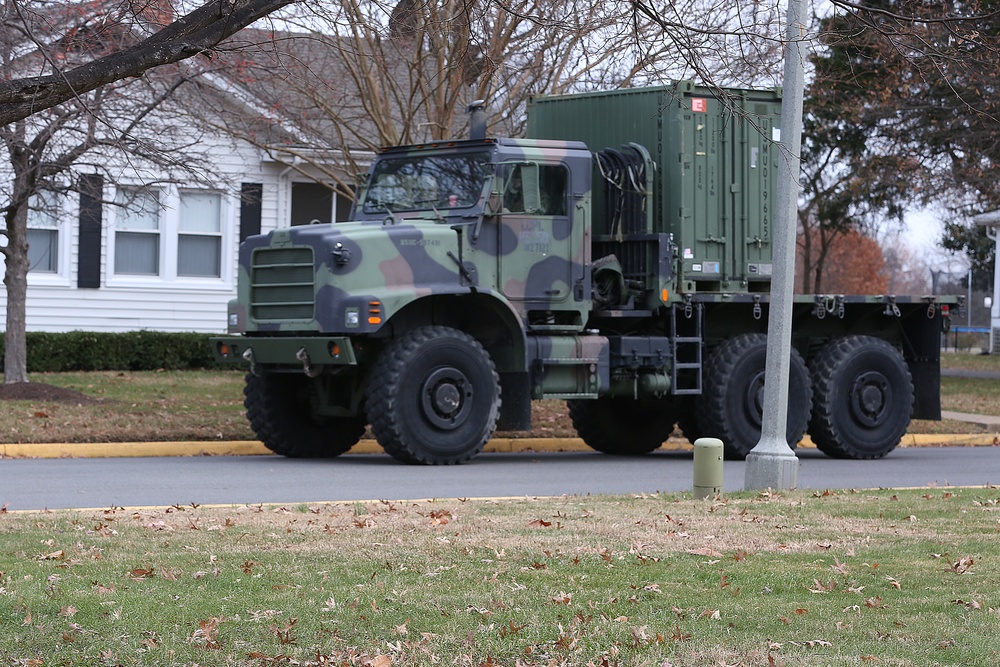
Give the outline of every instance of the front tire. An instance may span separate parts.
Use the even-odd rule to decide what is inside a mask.
[[[760,440],[762,431],[763,391],[765,375],[767,339],[764,334],[742,334],[726,340],[712,351],[706,367],[705,391],[699,403],[697,421],[702,437],[714,437],[722,440],[727,458],[744,459]],[[804,361],[796,350],[792,348],[790,357],[786,439],[790,447],[795,448],[806,431],[810,413],[812,393],[810,376]]]
[[[387,347],[377,361],[370,376],[366,401],[366,413],[372,417],[372,431],[386,452],[402,462],[436,465],[462,463],[481,451],[495,429],[500,407],[499,379],[490,356],[477,340],[462,332],[448,327],[428,326],[406,333]]]
[[[670,401],[656,400],[640,400],[621,398],[601,398],[593,400],[574,400],[566,401],[574,428],[587,445],[606,454],[631,456],[647,454],[660,447],[671,435],[676,419],[676,413]]]
[[[363,434],[366,426],[364,419],[355,417],[317,417],[311,412],[311,379],[299,374],[278,374],[266,373],[259,375],[247,374],[244,390],[246,414],[252,428],[260,441],[273,452],[291,458],[317,458],[334,457],[344,453],[356,444]]]
[[[884,457],[896,447],[908,428],[912,412],[914,392],[911,375],[904,359],[897,349],[884,340],[868,336],[848,336],[831,341],[816,355],[811,364],[815,394],[815,401],[809,429],[811,437],[818,449],[835,458],[871,459]]]

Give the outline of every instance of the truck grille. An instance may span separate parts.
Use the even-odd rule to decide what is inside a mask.
[[[314,290],[313,249],[308,247],[293,248],[259,248],[253,254],[250,281],[250,316],[256,320],[308,320],[313,318],[314,308]]]

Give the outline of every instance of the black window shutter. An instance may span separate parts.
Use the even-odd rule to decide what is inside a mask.
[[[79,204],[79,247],[77,287],[97,289],[101,287],[101,247],[103,224],[103,177],[98,174],[85,174],[80,177],[79,186],[80,199]]]
[[[239,238],[240,242],[244,241],[248,236],[260,234],[261,230],[262,204],[262,197],[263,185],[259,183],[241,183],[241,198],[239,232]]]

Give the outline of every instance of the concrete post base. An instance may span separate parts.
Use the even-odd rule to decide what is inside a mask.
[[[797,476],[799,464],[799,460],[785,442],[769,443],[762,440],[747,456],[745,472],[745,490],[782,489],[792,489],[797,487]]]

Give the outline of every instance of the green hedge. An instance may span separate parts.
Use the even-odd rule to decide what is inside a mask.
[[[27,332],[27,364],[29,372],[57,372],[72,371],[185,369],[222,367],[214,363],[208,340],[210,334],[143,331],[116,333],[74,331],[63,333]],[[5,347],[4,334],[0,332],[0,367]]]

